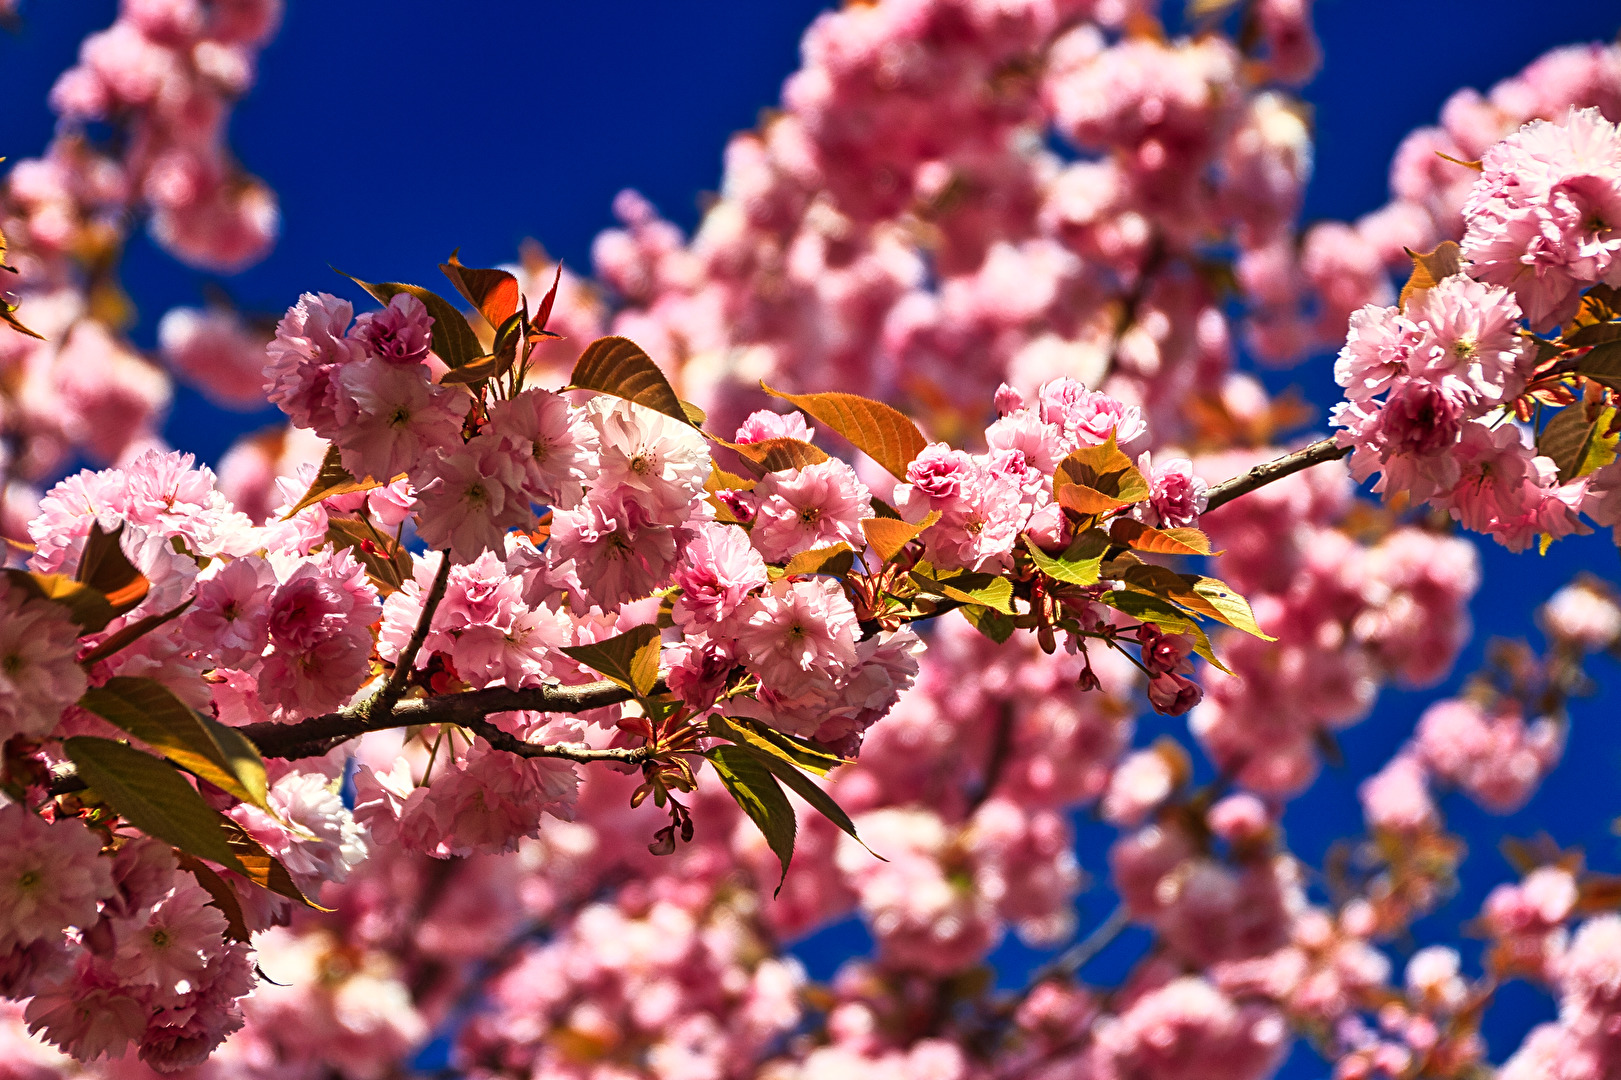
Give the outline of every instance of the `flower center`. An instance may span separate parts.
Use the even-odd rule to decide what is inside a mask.
[[[1472,359],[1477,353],[1477,344],[1472,338],[1461,338],[1453,343],[1452,351],[1455,357],[1462,360]]]
[[[154,946],[161,949],[169,946],[171,938],[165,929],[154,929],[149,938]]]
[[[466,499],[469,506],[473,508],[482,508],[489,502],[488,494],[483,483],[471,485],[467,490]]]
[[[23,872],[17,880],[20,888],[25,889],[32,889],[39,885],[42,880],[43,875],[37,869],[30,869]]]
[[[405,406],[397,406],[389,417],[388,422],[390,426],[398,428],[406,426],[409,422],[411,418],[411,413]]]
[[[13,653],[0,658],[0,671],[7,675],[16,675],[24,668],[25,663],[21,655]]]
[[[647,475],[652,469],[652,461],[649,455],[642,453],[638,453],[631,459],[629,467],[632,472],[641,475]]]
[[[807,507],[800,510],[799,514],[799,518],[802,524],[806,526],[814,526],[819,522],[821,514],[820,508],[816,507]]]

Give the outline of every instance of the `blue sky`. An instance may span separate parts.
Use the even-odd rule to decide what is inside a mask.
[[[797,40],[821,0],[561,3],[543,0],[446,5],[440,0],[291,0],[284,29],[262,57],[259,83],[233,119],[233,143],[242,160],[277,189],[285,215],[282,240],[267,261],[223,284],[243,306],[279,312],[306,289],[345,290],[329,263],[369,279],[437,280],[434,265],[455,246],[472,265],[508,260],[530,235],[580,269],[620,187],[636,187],[683,227],[695,224],[699,197],[718,184],[724,141],[776,102],[781,81],[797,64]],[[1557,43],[1612,38],[1621,24],[1621,5],[1593,0],[1401,0],[1320,0],[1317,19],[1328,62],[1305,96],[1314,104],[1319,141],[1307,217],[1354,217],[1384,202],[1388,161],[1403,133],[1434,118],[1446,95],[1460,85],[1489,86]],[[1615,840],[1608,828],[1621,755],[1621,734],[1610,722],[1618,698],[1608,693],[1576,705],[1568,757],[1542,794],[1505,824],[1454,798],[1444,806],[1473,849],[1458,899],[1420,930],[1419,943],[1473,914],[1488,887],[1510,873],[1493,848],[1497,835],[1547,829],[1563,843],[1582,843],[1598,866],[1616,868]],[[27,0],[22,32],[0,36],[0,68],[7,74],[7,108],[0,116],[0,153],[15,159],[40,152],[51,132],[44,94],[86,32],[112,22],[114,0]],[[1489,636],[1533,636],[1532,607],[1582,567],[1615,581],[1619,559],[1606,535],[1560,542],[1547,557],[1513,556],[1481,544],[1487,584],[1473,607],[1478,632],[1458,671],[1476,666]],[[1314,861],[1332,837],[1356,827],[1355,784],[1407,737],[1417,713],[1441,691],[1385,694],[1373,719],[1344,734],[1347,762],[1292,807],[1286,822],[1298,851]],[[200,302],[207,277],[176,266],[142,237],[130,249],[124,280],[142,312],[136,340],[149,343],[156,318],[172,304]],[[166,432],[172,443],[214,461],[236,435],[277,418],[221,413],[183,391]],[[1487,1028],[1498,1057],[1550,1009],[1533,994],[1510,990]],[[860,943],[860,933],[847,927],[819,936],[800,950],[818,975]],[[1299,384],[1323,407],[1333,399],[1322,363],[1268,381]],[[1012,945],[997,956],[1004,984],[1017,984],[1034,958]],[[1096,872],[1106,833],[1095,825],[1083,829],[1082,862]],[[1297,1055],[1284,1075],[1309,1078],[1324,1071],[1309,1055]],[[1107,913],[1107,898],[1083,897],[1083,926]],[[1129,940],[1095,968],[1101,975],[1131,952]],[[1600,681],[1617,682],[1613,663],[1595,665]]]

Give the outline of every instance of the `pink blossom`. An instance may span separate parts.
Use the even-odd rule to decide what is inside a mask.
[[[1138,459],[1137,468],[1149,482],[1150,494],[1145,506],[1140,504],[1146,524],[1158,528],[1194,526],[1206,508],[1208,484],[1194,473],[1192,462],[1185,459],[1172,459],[1156,467],[1149,452],[1145,451]]]
[[[705,442],[694,428],[653,410],[619,399],[598,395],[586,408],[587,417],[599,433],[599,463],[591,497],[600,502],[611,496],[621,503],[634,505],[649,519],[679,525],[691,512],[691,506],[709,476],[710,460]]]
[[[424,365],[401,366],[381,359],[364,359],[341,367],[332,378],[332,398],[337,427],[333,436],[341,452],[345,468],[354,476],[388,480],[419,469],[419,465],[435,451],[451,453],[461,448],[460,436],[465,402],[460,392],[431,385]]]
[[[1346,343],[1337,357],[1334,370],[1336,381],[1345,391],[1352,402],[1367,402],[1380,393],[1392,388],[1400,377],[1412,373],[1412,357],[1424,340],[1424,332],[1396,308],[1367,305],[1350,316]]]
[[[370,627],[380,613],[374,588],[365,580],[364,571],[346,551],[335,554],[325,564],[310,562],[301,564],[271,593],[268,632],[272,648],[261,669],[259,688],[264,700],[294,712],[317,713],[337,708],[357,690],[367,675],[371,645]]]
[[[226,918],[211,902],[209,894],[188,877],[175,877],[174,886],[149,909],[122,928],[115,964],[119,977],[126,985],[151,986],[165,999],[176,991],[177,985],[194,986],[203,973],[210,957],[224,948],[222,937],[227,928]]]
[[[790,438],[810,443],[814,437],[814,429],[807,426],[804,415],[796,411],[784,414],[766,410],[758,410],[748,416],[737,430],[733,441],[741,445],[747,445],[777,438]]]
[[[263,560],[249,556],[226,563],[215,573],[199,581],[194,601],[182,619],[186,634],[193,641],[206,648],[211,659],[220,667],[239,667],[261,656],[269,640],[269,598],[275,585],[273,568]]]
[[[336,367],[356,358],[356,346],[344,336],[354,313],[350,303],[327,294],[305,294],[279,322],[274,340],[267,346],[266,382],[265,391],[270,400],[281,407],[297,426],[310,428],[329,439],[338,431],[331,380]]]
[[[1156,749],[1133,752],[1120,762],[1111,775],[1109,788],[1102,801],[1102,811],[1104,818],[1115,825],[1132,826],[1140,824],[1151,810],[1170,795],[1177,781],[1170,760]]]
[[[112,860],[100,857],[101,841],[80,821],[69,818],[49,824],[17,802],[0,807],[6,842],[0,852],[0,950],[58,937],[69,926],[86,928],[96,919],[98,902],[113,895]]]
[[[41,736],[50,734],[59,721],[63,709],[73,704],[88,686],[85,674],[77,662],[77,638],[79,631],[62,606],[40,598],[31,598],[20,587],[9,585],[0,600],[0,735],[7,739],[15,735]]]
[[[976,464],[971,456],[944,443],[931,443],[907,467],[907,495],[902,495],[897,489],[896,504],[905,514],[915,503],[917,507],[915,518],[908,514],[909,519],[920,520],[929,510],[946,511],[962,511],[971,509],[979,488]]]
[[[1499,813],[1512,812],[1529,798],[1546,774],[1559,759],[1564,743],[1555,725],[1546,719],[1527,725],[1516,712],[1505,710],[1491,716],[1467,700],[1453,699],[1435,703],[1421,716],[1415,735],[1416,747],[1425,764],[1441,779],[1456,784],[1485,807]]]
[[[484,551],[504,551],[504,534],[512,528],[526,526],[532,517],[528,501],[519,490],[522,478],[511,456],[470,445],[450,453],[438,452],[426,472],[432,478],[418,488],[416,507],[417,532],[424,542],[436,550],[449,549],[454,562],[468,562]]]
[[[1483,170],[1463,208],[1469,226],[1462,246],[1476,276],[1514,291],[1535,332],[1546,331],[1574,314],[1583,287],[1616,277],[1616,253],[1621,244],[1621,133],[1596,109],[1572,109],[1560,123],[1536,119],[1487,151],[1482,160]]]
[[[598,441],[598,430],[557,395],[541,390],[531,389],[490,406],[490,422],[479,437],[504,439],[521,461],[523,473],[522,489],[533,501],[565,510],[577,506],[583,497],[583,483],[592,477]]]
[[[1428,777],[1422,762],[1410,754],[1399,754],[1377,773],[1365,780],[1358,789],[1365,815],[1371,827],[1402,833],[1416,833],[1436,825],[1440,819],[1429,792]]]
[[[1287,1028],[1281,1016],[1266,1006],[1236,1003],[1202,979],[1184,975],[1140,997],[1115,1018],[1105,1021],[1097,1030],[1092,1056],[1100,1077],[1117,1080],[1150,1074],[1168,1080],[1259,1080],[1278,1066],[1288,1049]]]
[[[556,511],[550,543],[558,561],[572,560],[586,599],[607,609],[647,595],[669,580],[676,564],[681,531],[672,526],[647,520],[639,504],[633,502],[617,505],[588,501],[576,510]]]
[[[92,1062],[105,1055],[111,1058],[121,1058],[130,1042],[139,1039],[147,1023],[148,1011],[133,997],[117,988],[88,986],[67,982],[33,997],[27,1007],[26,1015],[30,1031],[82,1061]]]
[[[166,312],[158,326],[158,346],[165,362],[179,375],[201,388],[210,399],[227,407],[241,409],[262,407],[264,399],[264,336],[253,332],[235,312],[177,307]]]
[[[1596,580],[1579,578],[1575,582],[1560,589],[1539,610],[1540,619],[1551,637],[1575,643],[1587,650],[1598,651],[1611,647],[1621,635],[1621,608],[1606,587]]]
[[[426,361],[431,344],[430,334],[434,320],[420,299],[402,291],[393,296],[382,310],[360,314],[348,334],[349,338],[360,345],[371,355],[393,365],[412,366]]]
[[[753,492],[758,501],[750,539],[766,561],[780,562],[797,553],[842,542],[858,550],[866,545],[859,522],[873,516],[869,492],[850,466],[834,458],[799,469],[770,473],[757,484]]]
[[[281,862],[305,894],[318,897],[322,881],[342,883],[369,852],[364,832],[344,805],[333,780],[321,772],[292,770],[277,778],[268,791],[266,801],[272,814],[246,803],[233,807],[229,815]]]
[[[1112,434],[1120,447],[1130,448],[1147,434],[1147,427],[1137,406],[1129,406],[1104,393],[1090,390],[1071,379],[1059,379],[1041,386],[1039,394],[1041,419],[1058,427],[1068,448],[1102,445]]]
[[[1519,334],[1520,309],[1509,292],[1499,287],[1485,284],[1458,273],[1412,296],[1405,316],[1425,332],[1405,362],[1410,373],[1436,382],[1443,390],[1461,399],[1479,403],[1475,409],[1509,400],[1518,393],[1534,355]]]
[[[790,698],[837,685],[856,660],[856,615],[837,582],[822,577],[799,581],[781,580],[772,584],[764,593],[745,601],[731,627],[740,643],[743,661],[758,674],[765,685]]]
[[[750,592],[768,583],[767,567],[760,553],[750,545],[748,534],[738,527],[713,523],[701,523],[695,526],[672,575],[672,581],[683,590],[674,605],[672,614],[677,624],[689,633],[698,631],[727,619],[739,607]]]

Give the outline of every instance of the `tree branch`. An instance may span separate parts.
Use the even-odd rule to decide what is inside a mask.
[[[369,732],[412,726],[452,724],[485,734],[484,728],[497,732],[528,756],[553,756],[579,761],[604,760],[638,762],[647,756],[644,752],[627,750],[603,751],[575,744],[540,745],[523,743],[484,721],[489,714],[512,711],[577,713],[630,701],[632,692],[607,680],[581,685],[552,685],[514,690],[502,687],[400,701],[384,712],[376,709],[372,698],[339,711],[289,724],[269,722],[248,725],[238,729],[266,756],[290,760],[323,755],[336,745]]]
[[[1351,448],[1337,446],[1332,436],[1310,444],[1283,457],[1261,464],[1238,476],[1211,487],[1208,493],[1207,513],[1241,496],[1277,480],[1321,463],[1344,458],[1351,453]]]

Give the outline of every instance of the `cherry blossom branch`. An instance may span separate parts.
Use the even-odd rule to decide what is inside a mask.
[[[1277,480],[1325,462],[1344,458],[1351,453],[1351,447],[1339,447],[1332,436],[1313,443],[1280,458],[1256,466],[1242,474],[1211,487],[1208,492],[1207,513],[1232,500]]]
[[[1108,917],[1084,938],[1037,971],[1028,984],[1032,988],[1050,979],[1062,977],[1072,977],[1117,938],[1130,924],[1130,916],[1123,902],[1113,910]]]
[[[289,724],[269,722],[248,725],[239,729],[265,756],[290,760],[322,755],[343,742],[373,731],[437,724],[451,724],[473,730],[498,747],[528,756],[553,756],[581,762],[608,761],[639,763],[651,754],[645,749],[595,749],[577,744],[526,744],[488,723],[485,718],[494,713],[517,711],[576,713],[627,702],[634,695],[616,683],[605,681],[571,686],[552,685],[512,690],[502,687],[400,701],[385,711],[377,710],[370,700],[324,715]],[[489,738],[485,730],[496,732],[499,738]]]

